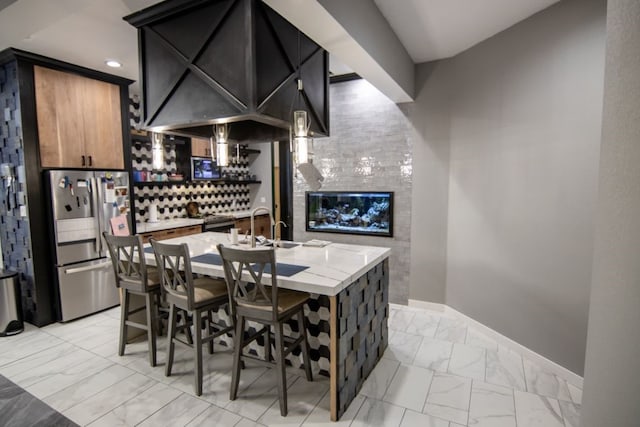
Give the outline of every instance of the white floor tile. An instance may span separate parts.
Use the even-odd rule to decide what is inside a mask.
[[[468,412],[469,408],[472,379],[448,374],[436,373],[432,380],[426,403],[429,404],[444,406]],[[461,422],[454,420],[450,420],[456,422]]]
[[[464,343],[466,338],[467,328],[466,324],[460,320],[446,317],[442,317],[436,331],[435,338],[440,340],[449,341],[455,343]]]
[[[156,383],[155,385],[129,399],[108,413],[91,424],[92,427],[102,426],[107,427],[119,425],[128,426],[136,425],[175,399],[183,393],[164,384]]]
[[[523,358],[524,370],[527,389],[528,392],[545,396],[552,397],[559,400],[571,401],[570,393],[566,381],[559,378],[551,372],[545,371],[536,364],[526,358]]]
[[[446,372],[447,370],[453,347],[453,343],[424,337],[414,359],[414,365],[440,372]]]
[[[183,393],[169,404],[156,412],[139,424],[140,427],[167,427],[184,426],[196,418],[211,406],[209,403],[197,398]]]
[[[203,412],[187,425],[187,427],[226,427],[235,425],[242,420],[241,416],[225,410],[214,405],[210,405],[208,409]]]
[[[126,378],[135,374],[135,372],[127,368],[120,365],[112,365],[102,371],[80,381],[43,399],[48,405],[61,412],[78,404],[94,395]]]
[[[443,405],[432,404],[430,403],[426,403],[422,413],[438,418],[451,421],[451,422],[463,425],[467,425],[468,415],[468,411]]]
[[[415,312],[410,311],[402,309],[392,309],[393,315],[390,317],[388,325],[391,330],[406,332],[410,325],[415,314]]]
[[[568,388],[570,393],[571,399],[574,403],[579,405],[581,404],[582,396],[582,389],[579,388],[569,383],[568,384]]]
[[[581,427],[580,416],[580,405],[568,402],[563,401],[559,401],[560,406],[564,421],[566,427]]]
[[[302,425],[305,427],[346,427],[350,426],[365,399],[365,397],[361,395],[356,396],[340,419],[336,422],[330,421],[330,395],[326,392],[325,395],[309,415]]]
[[[136,396],[154,385],[155,381],[145,376],[138,374],[134,374],[94,395],[78,404],[62,412],[67,417],[73,421],[81,425],[88,424],[104,415],[130,399]]]
[[[522,357],[516,353],[501,348],[497,351],[487,350],[486,382],[493,384],[509,387],[522,391],[526,390],[523,367]]]
[[[414,411],[410,410],[406,410],[404,416],[400,425],[400,427],[449,427],[449,422],[445,420],[433,417],[429,415]]]
[[[473,381],[471,395],[468,425],[474,427],[516,427],[516,423],[514,403],[513,389],[494,385],[478,381]]]
[[[453,345],[453,349],[448,367],[448,372],[454,374],[472,378],[476,380],[485,381],[486,357],[486,349],[457,343]]]
[[[83,362],[69,366],[65,369],[58,371],[52,371],[52,375],[34,384],[24,388],[30,393],[36,397],[41,399],[58,392],[86,378],[96,374],[113,365],[113,363],[106,359],[95,356]]]
[[[414,315],[411,321],[406,328],[406,332],[412,334],[425,336],[433,338],[434,337],[440,320],[440,316],[433,315],[425,312],[418,311]]]
[[[421,412],[425,402],[433,376],[433,371],[427,369],[414,366],[400,365],[387,390],[383,397],[384,401],[416,411]]]
[[[515,399],[516,419],[518,427],[564,427],[564,423],[559,403],[556,399],[519,391],[516,390],[514,395]]]
[[[277,379],[275,369],[267,369],[263,374],[252,383],[239,390],[236,400],[230,401],[224,408],[230,411],[239,414],[256,422],[278,399],[277,384]],[[295,381],[299,381],[301,378],[292,375],[288,375],[287,380],[288,387],[292,385]]]
[[[402,363],[411,364],[422,342],[422,336],[410,334],[400,331],[395,331],[389,339],[389,344],[383,356],[385,358],[398,361]]]
[[[356,427],[374,426],[377,427],[398,427],[402,419],[405,409],[379,400],[367,398],[361,406],[351,426]]]
[[[298,378],[291,386],[287,388],[287,407],[288,411],[286,417],[281,417],[279,400],[276,400],[271,406],[258,420],[258,422],[269,426],[300,426],[318,403],[329,388],[328,381],[314,381],[310,382],[303,378]]]
[[[233,427],[262,427],[263,425],[249,419],[243,418]]]
[[[467,331],[467,334],[465,343],[468,345],[487,349],[497,351],[498,345],[496,341],[488,336],[470,327]]]
[[[360,391],[360,394],[378,400],[382,399],[388,388],[399,366],[399,362],[382,358],[378,363],[367,379],[365,381]]]
[[[17,361],[23,358],[40,353],[53,347],[64,343],[64,341],[47,333],[39,331],[35,331],[29,333],[17,335],[13,337],[3,337],[1,342],[0,353],[0,367]]]

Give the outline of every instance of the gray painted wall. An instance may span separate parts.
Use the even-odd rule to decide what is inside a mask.
[[[409,104],[397,105],[390,101],[376,89],[363,79],[330,85],[331,107],[331,136],[327,138],[317,138],[314,143],[315,156],[314,163],[325,178],[321,190],[337,190],[394,191],[394,238],[311,232],[305,232],[305,193],[309,188],[300,175],[294,182],[294,241],[304,241],[315,238],[337,242],[390,247],[392,251],[390,258],[390,302],[407,304],[409,289],[409,271],[411,244],[411,209],[412,187],[411,127],[407,117],[410,108]]]
[[[593,270],[582,414],[582,426],[587,427],[614,426],[626,427],[637,426],[640,421],[640,335],[637,330],[640,323],[640,264],[637,259],[640,252],[640,58],[638,51],[640,44],[640,3],[636,0],[609,0],[607,14],[606,68],[605,76],[603,125],[600,164],[599,192]]]
[[[448,206],[450,133],[451,126],[450,101],[453,88],[451,76],[452,66],[451,61],[439,61],[416,66],[416,101],[411,112],[411,119],[413,135],[413,157],[414,161],[413,176],[411,233],[412,237],[410,275],[410,299],[441,303],[445,303]]]
[[[418,109],[425,110],[424,124],[413,118],[414,125],[420,125],[423,141],[415,143],[414,171],[433,168],[434,158],[446,160],[446,137],[450,142],[450,165],[447,238],[446,303],[456,309],[579,374],[583,372],[591,275],[594,210],[596,197],[604,66],[605,0],[574,0],[561,2],[457,56],[434,66],[429,77],[418,86]],[[434,233],[435,227],[422,229],[417,221],[413,226],[412,295],[431,301],[442,301],[441,243],[442,234]],[[437,209],[438,222],[442,223],[444,195],[432,204],[433,192],[422,193],[422,187],[432,185],[428,177],[414,177],[414,212],[423,211],[431,204]],[[434,118],[443,113],[436,110],[446,97],[436,93],[435,83],[450,87],[449,117]],[[420,288],[419,282],[424,276],[434,280]],[[435,255],[433,270],[428,265],[430,252]]]

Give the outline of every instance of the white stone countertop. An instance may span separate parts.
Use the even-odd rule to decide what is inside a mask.
[[[143,223],[136,223],[136,227],[137,233],[143,233],[163,230],[190,226],[203,224],[203,219],[199,218],[177,218],[175,219],[159,220],[158,222],[152,223],[147,222]]]
[[[301,245],[291,248],[276,248],[276,262],[310,267],[289,277],[278,275],[278,285],[283,288],[331,296],[336,295],[374,266],[390,256],[391,248],[336,243],[332,243],[324,247],[306,247]],[[207,253],[217,253],[216,244],[221,243],[229,246],[228,233],[208,232],[204,233],[163,240],[162,243],[178,244],[185,243],[189,246],[191,258]],[[192,269],[194,273],[202,274],[216,277],[224,277],[223,267],[219,265],[197,262],[192,262]],[[155,265],[155,259],[152,253],[145,253],[145,258],[148,264]],[[249,248],[248,244],[236,245],[242,248]],[[265,279],[270,276],[265,274]]]

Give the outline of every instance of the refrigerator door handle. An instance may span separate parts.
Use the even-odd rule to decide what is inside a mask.
[[[74,274],[89,271],[96,270],[109,267],[112,266],[112,261],[107,261],[109,262],[103,262],[101,263],[88,266],[73,268],[69,268],[65,270],[65,274]]]
[[[100,187],[95,177],[90,178],[90,184],[92,188],[91,195],[93,205],[95,222],[96,222],[96,242],[95,246],[97,254],[101,254],[102,245],[101,236],[101,222],[100,218],[102,209],[100,205],[101,195]]]

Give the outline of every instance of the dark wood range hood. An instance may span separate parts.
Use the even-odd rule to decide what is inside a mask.
[[[234,140],[253,141],[268,141],[288,139],[293,110],[304,109],[309,113],[311,129],[316,135],[329,136],[329,100],[328,53],[265,4],[258,0],[168,0],[123,18],[138,29],[144,128],[196,136],[211,137],[213,124],[229,122],[229,137]],[[298,91],[298,79],[302,79],[303,89]]]

